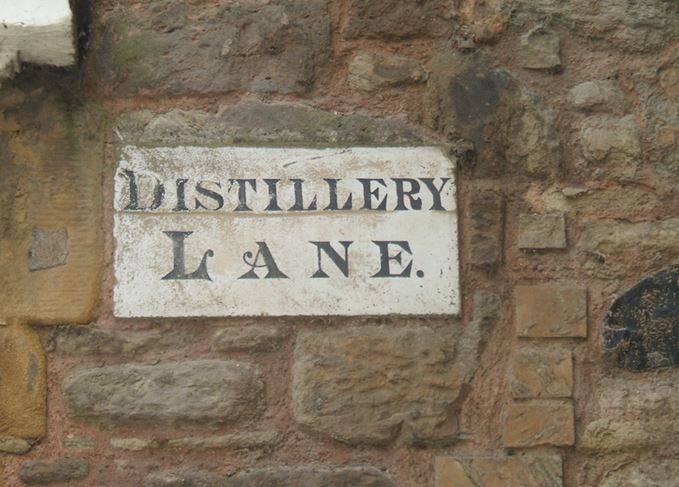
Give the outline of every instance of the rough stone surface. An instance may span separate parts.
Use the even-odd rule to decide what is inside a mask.
[[[264,351],[273,351],[279,349],[289,330],[283,325],[258,325],[253,323],[243,327],[233,327],[225,328],[216,332],[213,338],[212,350],[222,352],[247,350]]]
[[[668,377],[650,376],[634,380],[605,378],[596,384],[597,396],[589,408],[591,420],[587,423],[579,443],[581,447],[606,452],[626,451],[639,449],[674,448],[679,430],[679,388],[678,377],[674,374]]]
[[[23,464],[19,472],[20,479],[25,483],[30,485],[37,484],[46,484],[58,482],[66,482],[86,478],[89,473],[89,467],[88,462],[84,460],[68,459],[61,458],[49,461],[31,461]]]
[[[31,443],[21,438],[6,437],[4,438],[0,438],[0,452],[12,454],[24,454],[31,450]]]
[[[561,487],[563,483],[563,468],[561,456],[555,455],[539,455],[524,454],[505,457],[435,457],[435,478],[434,487]]]
[[[93,438],[68,435],[63,441],[64,448],[76,451],[84,451],[93,450],[96,445],[95,441]]]
[[[675,459],[669,459],[665,460],[657,459],[642,462],[638,462],[623,466],[606,474],[600,486],[603,487],[670,487],[675,484],[679,476],[679,460]]]
[[[151,449],[159,448],[160,446],[159,442],[152,439],[130,438],[111,438],[110,443],[111,447],[115,450],[130,451],[141,451]]]
[[[582,222],[582,230],[576,247],[585,251],[596,252],[604,255],[624,251],[639,251],[664,249],[675,250],[679,249],[679,242],[676,237],[679,231],[679,218],[668,218],[670,219],[636,222],[632,222],[621,220],[599,220],[587,219]]]
[[[621,113],[627,110],[628,106],[626,99],[613,80],[597,80],[580,83],[570,90],[570,98],[572,103],[575,107],[583,110],[596,111],[601,111],[615,113]]]
[[[518,335],[522,337],[587,337],[587,294],[585,288],[567,285],[549,285],[517,286],[515,290],[516,306],[516,323]]]
[[[94,30],[100,34],[93,41],[97,71],[101,78],[108,80],[107,91],[126,94],[147,92],[172,94],[205,93],[244,90],[259,92],[299,92],[308,90],[314,82],[317,65],[326,59],[329,51],[329,22],[326,3],[320,0],[257,2],[213,2],[209,4],[195,4],[178,0],[162,0],[131,9],[123,4],[99,10],[102,14],[95,21]]]
[[[567,446],[573,445],[575,441],[573,403],[552,402],[546,401],[544,402],[522,402],[508,405],[505,426],[504,439],[506,447],[527,447],[541,445]]]
[[[78,371],[67,378],[64,384],[64,397],[72,416],[108,423],[136,422],[168,424],[181,422],[218,424],[243,422],[260,416],[263,406],[263,383],[257,368],[245,362],[209,360],[198,360],[181,362],[168,362],[155,365],[126,364]]]
[[[350,61],[349,68],[348,82],[352,88],[367,91],[371,91],[387,87],[416,83],[425,81],[427,77],[423,66],[416,60],[403,56],[382,52],[365,52],[357,55]]]
[[[564,2],[560,0],[519,0],[513,4],[514,11],[511,19],[515,25],[530,24],[548,17],[568,29],[575,35],[598,41],[592,44],[595,49],[610,48],[633,52],[651,51],[667,44],[677,37],[679,26],[679,9],[675,2],[668,2],[661,0],[640,0],[632,4],[625,0],[606,0],[594,2],[583,0]]]
[[[376,468],[367,466],[324,467],[304,466],[258,469],[237,473],[230,477],[199,471],[162,472],[150,474],[146,479],[144,487],[319,487],[395,487],[395,483],[388,478],[384,473]]]
[[[458,325],[450,332],[439,332],[427,327],[362,326],[338,329],[302,331],[297,338],[293,371],[293,408],[296,421],[308,430],[351,444],[387,444],[399,437],[403,442],[415,444],[451,440],[457,433],[450,409],[460,397],[462,387],[470,380],[477,366],[480,347],[499,311],[499,299],[491,293],[481,292],[475,296],[475,311],[471,322],[462,331]]]
[[[280,442],[281,438],[277,432],[270,431],[258,432],[249,431],[247,432],[216,436],[189,437],[172,439],[167,441],[167,447],[172,448],[198,450],[225,449],[241,449],[270,448]]]
[[[580,138],[583,154],[586,160],[595,165],[603,165],[610,170],[608,176],[624,178],[630,178],[634,177],[642,156],[639,129],[634,117],[630,115],[620,118],[611,117],[606,115],[598,115],[587,118],[583,123],[580,132]]]
[[[679,266],[673,266],[646,278],[636,284],[616,300],[607,313],[603,325],[604,347],[612,353],[618,366],[635,372],[679,366]]]
[[[36,332],[24,325],[15,324],[0,327],[0,437],[29,438],[40,438],[46,434],[46,366],[42,345]]]
[[[134,112],[121,117],[116,128],[124,144],[185,145],[246,144],[285,144],[310,146],[321,145],[355,145],[359,146],[422,144],[423,139],[415,133],[411,127],[401,121],[376,119],[360,114],[343,115],[298,104],[282,103],[268,103],[252,100],[246,100],[225,108],[216,114],[201,111],[176,109],[163,113],[147,111]]]
[[[181,347],[186,343],[187,335],[173,325],[168,326],[158,325],[151,330],[135,331],[124,331],[100,328],[93,325],[86,326],[61,326],[53,328],[49,341],[51,350],[60,355],[73,356],[95,355],[100,356],[141,353],[151,350]]]
[[[474,265],[494,270],[503,262],[504,213],[505,205],[503,195],[496,191],[472,191],[468,197],[468,204],[471,227],[469,233],[469,262]]]
[[[33,240],[28,251],[28,266],[29,270],[33,271],[55,267],[66,263],[68,255],[68,235],[65,228],[53,230],[45,229],[37,229],[33,230]]]
[[[571,397],[573,390],[573,364],[571,351],[566,350],[544,351],[537,349],[522,349],[516,352],[513,363],[513,375],[510,386],[512,397],[519,399],[526,398],[556,398]]]
[[[519,62],[522,67],[530,69],[555,71],[561,68],[560,49],[560,39],[557,33],[542,26],[537,26],[529,31],[521,37],[518,49],[518,54]]]
[[[567,247],[565,222],[565,218],[563,214],[523,214],[519,216],[518,227],[518,247],[521,249],[561,249]]]
[[[0,120],[0,207],[4,208],[0,214],[0,287],[3,296],[12,296],[1,303],[0,320],[17,320],[34,324],[82,323],[92,319],[99,293],[103,233],[101,229],[101,201],[104,122],[102,112],[93,106],[74,99],[73,86],[79,84],[71,76],[53,77],[43,74],[22,80],[20,88],[0,90],[0,104],[3,108]],[[67,250],[64,240],[68,235]]]
[[[344,38],[353,39],[363,37],[371,38],[386,37],[396,38],[415,37],[429,37],[443,34],[449,29],[445,2],[438,0],[425,0],[419,1],[383,0],[379,2],[368,0],[351,0],[349,8],[349,16],[343,30]]]
[[[499,68],[493,69],[486,67],[486,61],[478,54],[463,54],[446,52],[437,55],[432,59],[431,93],[437,128],[448,138],[469,140],[474,144],[475,156],[475,173],[480,176],[496,176],[502,174],[518,174],[541,178],[551,177],[559,171],[560,161],[559,135],[556,129],[554,112],[548,108],[537,94],[531,92],[507,70]]]

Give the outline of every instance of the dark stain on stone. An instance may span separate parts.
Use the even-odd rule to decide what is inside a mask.
[[[613,354],[619,367],[636,372],[675,367],[679,366],[679,264],[661,271],[640,281],[615,301],[604,319],[603,335],[605,348]]]
[[[496,69],[489,72],[480,73],[476,66],[472,66],[450,81],[449,89],[451,98],[454,102],[454,109],[459,120],[469,122],[485,118],[492,114],[497,108],[501,100],[503,92],[511,80],[511,76],[506,70]]]
[[[35,355],[31,353],[29,360],[29,364],[27,376],[27,389],[29,393],[32,393],[35,387],[38,371],[38,361]]]

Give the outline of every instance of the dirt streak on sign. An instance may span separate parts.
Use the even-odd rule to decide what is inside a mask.
[[[169,316],[455,314],[459,312],[458,246],[454,163],[434,147],[317,149],[204,147],[150,148],[125,147],[122,151],[115,176],[114,228],[116,285],[114,292],[114,312],[118,317]]]

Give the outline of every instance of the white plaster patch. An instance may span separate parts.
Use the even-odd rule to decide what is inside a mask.
[[[68,0],[0,0],[0,60],[0,79],[11,77],[20,69],[21,63],[25,62],[65,67],[74,64],[76,53],[71,9]]]
[[[122,151],[115,177],[114,217],[115,265],[114,314],[121,317],[356,315],[404,314],[409,315],[458,314],[460,309],[455,163],[433,147],[316,149],[264,148],[147,148],[127,147]]]

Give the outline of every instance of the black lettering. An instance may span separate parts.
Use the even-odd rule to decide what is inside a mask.
[[[263,179],[268,188],[269,199],[269,203],[265,210],[266,211],[283,211],[278,204],[277,195],[277,183],[281,180],[277,179]]]
[[[392,256],[389,255],[389,246],[392,245],[398,246],[410,255],[412,255],[408,241],[372,241],[380,248],[380,270],[371,277],[376,278],[401,277],[410,277],[412,265],[412,258],[410,261],[405,267],[401,273],[395,274],[391,273],[390,262],[394,261],[403,266],[402,257],[402,252],[399,251],[396,255]]]
[[[264,279],[286,279],[289,277],[282,272],[281,272],[276,263],[270,251],[266,242],[256,242],[258,249],[253,259],[253,253],[248,251],[244,253],[242,258],[245,264],[249,266],[250,270],[237,279],[260,279],[255,270],[256,269],[266,267],[267,273]],[[264,260],[263,264],[259,264],[260,256]]]
[[[231,179],[231,185],[235,181],[238,185],[238,199],[239,203],[234,211],[253,211],[247,205],[247,183],[252,187],[253,191],[256,191],[256,179]]]
[[[197,269],[193,272],[187,274],[185,266],[185,251],[184,242],[187,237],[194,232],[168,231],[162,231],[173,241],[173,259],[174,263],[173,270],[160,279],[165,280],[191,280],[198,279],[211,280],[207,267],[207,258],[213,256],[214,252],[210,249],[206,251]]]
[[[196,191],[202,195],[203,195],[214,200],[217,204],[216,208],[210,208],[206,206],[197,198],[195,198],[195,209],[200,209],[198,208],[216,211],[220,209],[224,206],[224,200],[222,195],[212,190],[208,189],[203,186],[204,183],[211,183],[221,189],[221,185],[217,182],[205,181],[200,181],[196,186]]]
[[[315,194],[312,201],[306,209],[304,208],[303,193],[303,186],[304,180],[300,179],[290,179],[293,183],[294,187],[294,191],[295,201],[293,205],[288,211],[312,211],[317,209],[317,197]]]
[[[165,192],[163,184],[154,176],[150,175],[142,175],[145,177],[152,177],[155,181],[153,202],[148,208],[139,207],[139,193],[136,174],[130,170],[123,170],[122,172],[124,176],[128,178],[129,182],[129,201],[124,209],[137,211],[140,210],[155,210],[161,206]]]
[[[442,182],[440,187],[436,188],[433,178],[419,178],[425,185],[432,195],[433,201],[432,207],[429,209],[432,210],[444,211],[446,210],[442,205],[441,198],[441,194],[448,181],[450,181],[450,178],[440,178]]]
[[[188,211],[188,208],[185,203],[185,185],[188,180],[189,179],[183,178],[176,180],[177,200],[177,204],[173,211]]]
[[[310,277],[315,278],[329,278],[328,274],[323,271],[321,261],[322,251],[326,254],[343,274],[345,277],[349,277],[349,271],[348,248],[354,242],[348,241],[342,241],[338,242],[344,247],[344,257],[342,258],[338,252],[334,249],[328,241],[311,241],[310,243],[314,244],[317,248],[318,270]]]
[[[323,179],[328,184],[329,190],[329,204],[324,210],[332,211],[336,211],[340,209],[338,206],[338,201],[337,186],[340,179]],[[348,210],[352,209],[352,195],[350,193],[341,209],[342,210]]]
[[[372,182],[376,182],[386,188],[386,185],[383,179],[363,178],[356,179],[363,185],[363,192],[364,202],[363,209],[385,211],[387,203],[387,196],[385,195],[384,199],[380,202],[376,208],[373,208],[372,203],[372,196],[379,200],[379,188],[372,189]]]
[[[405,204],[405,198],[408,197],[410,204],[410,209],[419,210],[422,208],[422,202],[420,198],[416,196],[420,190],[420,185],[417,180],[408,178],[392,178],[396,185],[397,202],[395,210],[406,210],[408,209]],[[410,189],[406,191],[404,187],[405,183],[410,184]]]

